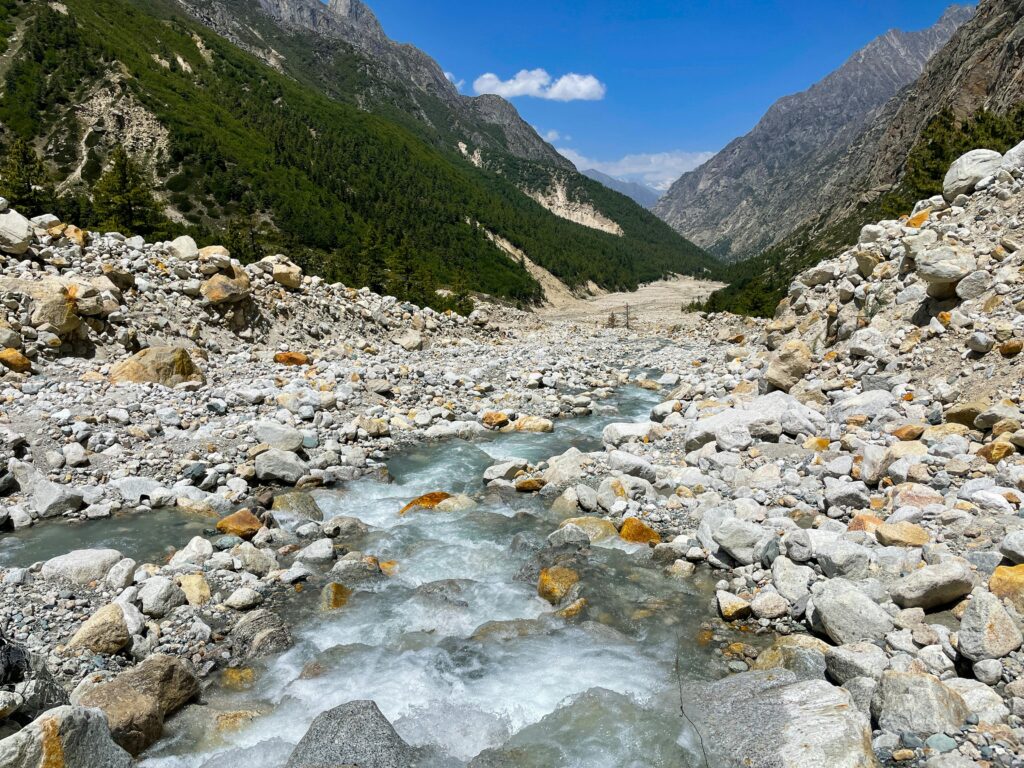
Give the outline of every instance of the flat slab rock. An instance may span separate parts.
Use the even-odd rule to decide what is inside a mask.
[[[700,733],[710,768],[806,768],[810,766],[828,766],[832,768],[868,768],[877,765],[871,746],[871,729],[867,718],[858,711],[849,692],[822,680],[799,681],[788,669],[738,674],[710,684],[693,684],[683,689],[686,712]]]

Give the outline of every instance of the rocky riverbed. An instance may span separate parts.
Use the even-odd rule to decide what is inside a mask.
[[[1024,733],[1024,525],[1023,520],[1024,150],[969,154],[951,169],[945,195],[920,203],[909,218],[864,227],[855,246],[799,276],[772,321],[691,314],[667,325],[611,329],[536,316],[484,303],[467,319],[309,277],[282,255],[243,267],[224,249],[84,232],[45,216],[31,222],[0,205],[0,449],[7,472],[0,474],[0,765],[189,765],[593,765],[1020,766]],[[442,709],[431,686],[442,687],[454,710]]]

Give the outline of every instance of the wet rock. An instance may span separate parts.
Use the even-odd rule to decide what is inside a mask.
[[[0,741],[0,765],[10,768],[131,768],[135,765],[132,757],[113,740],[104,714],[97,710],[83,707],[61,706],[47,711],[20,731]]]
[[[250,659],[257,658],[280,652],[290,647],[292,640],[286,624],[278,615],[267,609],[259,609],[244,616],[230,632],[230,638],[237,654],[242,658]]]
[[[123,672],[110,681],[89,686],[77,697],[76,705],[98,708],[106,714],[114,741],[131,754],[137,755],[157,740],[162,733],[164,719],[199,694],[198,680],[189,665],[180,659],[162,654],[154,654],[133,668]]]
[[[229,535],[236,536],[245,540],[252,539],[264,525],[248,508],[244,508],[218,521],[216,527],[219,532]]]
[[[389,722],[372,701],[353,701],[322,713],[316,718],[289,758],[285,768],[324,768],[328,766],[357,766],[361,768],[405,768],[417,764],[419,752],[402,740]]]
[[[579,575],[572,569],[560,566],[555,566],[541,570],[537,587],[538,595],[553,605],[557,605],[563,601],[579,581]]]

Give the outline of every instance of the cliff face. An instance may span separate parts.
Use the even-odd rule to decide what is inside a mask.
[[[835,220],[850,212],[859,202],[872,199],[900,181],[908,155],[933,117],[947,108],[958,118],[967,118],[983,109],[1003,113],[1024,101],[1024,0],[983,0],[973,18],[959,29],[946,46],[930,60],[919,78],[907,89],[884,106],[844,157],[834,178],[825,188],[824,199],[834,201],[828,220]]]
[[[729,260],[747,259],[781,240],[821,207],[822,190],[830,186],[844,156],[880,108],[899,91],[919,76],[929,59],[973,13],[970,7],[953,6],[930,28],[916,32],[889,31],[856,53],[839,69],[804,92],[778,100],[749,134],[735,140],[703,166],[682,176],[654,208],[657,214],[680,232],[714,254]]]

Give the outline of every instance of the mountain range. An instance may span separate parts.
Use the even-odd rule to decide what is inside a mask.
[[[913,33],[891,30],[852,55],[840,68],[804,92],[779,99],[767,112],[751,132],[735,140],[706,163],[678,179],[656,205],[655,212],[677,230],[713,254],[731,262],[749,258],[778,243],[821,209],[822,191],[828,187],[841,160],[879,110],[903,88],[918,78],[928,61],[973,14],[973,7],[951,6],[934,26]]]
[[[719,264],[636,203],[579,173],[522,119],[511,104],[496,96],[461,96],[434,60],[416,48],[391,41],[368,6],[357,0],[217,0],[70,0],[51,3],[8,1],[0,18],[0,149],[25,141],[44,162],[46,182],[54,187],[59,216],[99,228],[90,195],[119,147],[141,164],[156,193],[166,222],[149,236],[188,232],[201,242],[226,242],[242,259],[282,250],[314,274],[434,304],[437,288],[483,293],[527,304],[543,298],[537,270],[549,272],[572,289],[627,289],[671,273],[717,274]]]
[[[628,181],[611,176],[595,169],[585,169],[580,172],[611,189],[627,196],[645,208],[652,210],[663,194],[652,187],[636,182]]]

